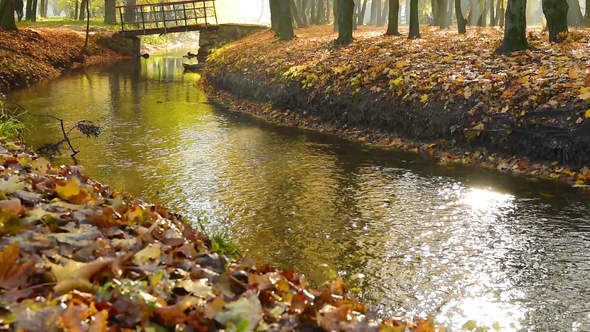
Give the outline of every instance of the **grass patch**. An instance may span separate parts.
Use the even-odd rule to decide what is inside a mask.
[[[17,115],[11,114],[10,110],[4,108],[2,101],[0,99],[0,138],[10,140],[21,140],[23,131],[28,127],[19,118],[23,113]]]
[[[164,45],[170,43],[171,41],[170,35],[147,35],[145,36],[140,36],[141,42],[142,44],[155,45]]]
[[[231,239],[230,235],[225,230],[221,230],[219,226],[214,226],[210,225],[209,219],[203,213],[197,217],[196,223],[201,230],[205,233],[208,234],[211,242],[211,250],[220,254],[227,256],[227,257],[236,259],[242,256],[243,252]]]

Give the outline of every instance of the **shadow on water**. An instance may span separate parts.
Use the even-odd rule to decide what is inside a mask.
[[[72,123],[83,118],[103,124],[105,131],[97,140],[79,140],[79,160],[90,176],[149,200],[165,204],[195,220],[202,210],[209,216],[210,227],[227,230],[240,246],[247,249],[260,260],[302,271],[318,284],[331,269],[346,277],[356,296],[380,308],[384,314],[406,313],[410,315],[434,313],[439,321],[457,329],[470,318],[490,327],[495,321],[506,329],[557,330],[590,330],[590,278],[590,225],[587,196],[574,189],[542,181],[533,181],[501,173],[465,167],[441,167],[416,155],[371,149],[325,135],[267,124],[211,106],[204,93],[195,87],[199,74],[182,74],[183,50],[175,54],[153,56],[148,60],[122,62],[108,67],[92,67],[12,93],[14,98],[33,111],[50,113]],[[59,136],[58,123],[32,117],[27,143],[37,147]],[[70,163],[66,157],[54,162]]]

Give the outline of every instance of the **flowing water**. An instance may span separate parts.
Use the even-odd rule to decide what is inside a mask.
[[[154,202],[161,202],[194,220],[204,212],[208,218],[207,227],[216,232],[227,232],[239,246],[246,249],[260,261],[284,267],[293,267],[320,284],[331,270],[340,273],[350,284],[355,296],[373,305],[384,315],[405,313],[411,316],[433,314],[438,321],[457,331],[470,318],[487,327],[500,325],[503,331],[519,330],[544,331],[590,330],[590,223],[588,197],[572,188],[474,168],[438,166],[416,155],[376,150],[316,133],[270,125],[210,105],[205,94],[196,87],[199,74],[183,74],[180,55],[187,50],[101,67],[91,67],[11,94],[31,111],[49,113],[70,122],[90,118],[105,127],[100,138],[77,140],[81,152],[77,158],[91,177]],[[39,118],[29,118],[34,126],[26,141],[36,147],[60,137],[59,123]],[[72,163],[67,157],[54,162]]]

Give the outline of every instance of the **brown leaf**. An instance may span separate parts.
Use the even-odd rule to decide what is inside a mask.
[[[88,332],[107,332],[108,328],[108,311],[106,310],[102,310],[93,316],[93,318],[91,321]]]
[[[28,279],[36,272],[34,260],[30,260],[22,264],[18,264],[17,261],[19,256],[20,250],[17,244],[13,243],[8,246],[2,251],[0,253],[0,288],[7,290],[11,290],[16,288],[28,286],[29,284]]]

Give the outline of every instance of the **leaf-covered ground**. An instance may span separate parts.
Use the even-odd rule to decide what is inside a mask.
[[[117,53],[99,46],[95,42],[98,37],[109,32],[91,34],[84,64],[75,60],[83,48],[85,33],[63,28],[49,28],[29,27],[20,29],[18,33],[0,30],[0,91],[5,91],[12,88],[25,86],[43,79],[59,76],[65,70],[100,62],[121,58]]]
[[[245,103],[224,92],[214,91],[217,98],[247,112],[253,112],[272,121],[324,131],[368,143],[432,155],[445,163],[463,163],[557,179],[579,186],[588,186],[590,173],[584,165],[590,161],[590,75],[588,68],[590,57],[590,30],[573,30],[565,43],[553,45],[549,44],[545,33],[538,29],[529,29],[528,38],[534,49],[507,56],[494,54],[502,38],[503,30],[495,28],[470,28],[466,35],[458,35],[455,30],[422,27],[422,40],[407,40],[407,30],[401,29],[403,37],[383,36],[383,29],[362,26],[354,35],[355,43],[342,47],[333,46],[335,35],[331,26],[296,30],[297,39],[280,43],[271,31],[255,34],[220,48],[210,56],[206,74],[212,85],[257,102],[270,102],[263,106]],[[527,156],[542,163],[531,162]],[[304,95],[298,98],[288,94]]]
[[[321,290],[309,289],[304,277],[289,270],[278,270],[268,266],[257,266],[247,255],[230,259],[213,249],[220,246],[179,216],[161,207],[116,192],[82,174],[80,167],[68,166],[54,167],[16,143],[2,143],[0,149],[0,330],[21,331],[221,331],[435,331],[432,321],[418,319],[413,322],[398,320],[378,320],[361,304],[347,297],[343,280],[338,278]]]

